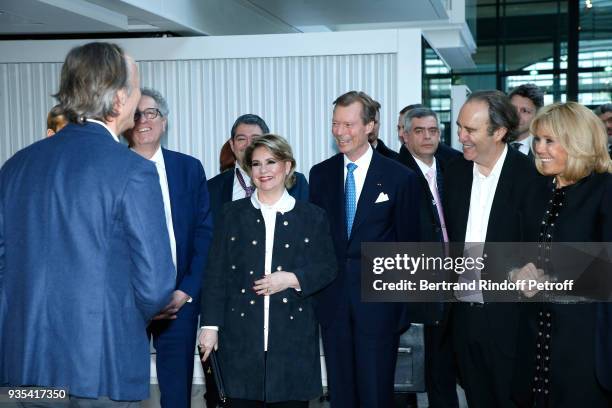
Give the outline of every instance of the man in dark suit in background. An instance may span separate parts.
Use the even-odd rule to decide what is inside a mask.
[[[376,111],[375,102],[364,92],[351,91],[337,98],[334,104],[332,132],[340,153],[314,166],[310,173],[310,201],[327,211],[339,267],[338,278],[319,295],[317,314],[322,326],[322,333],[332,408],[392,407],[395,368],[399,335],[408,325],[405,305],[398,303],[365,303],[361,301],[360,260],[362,242],[418,242],[419,221],[418,216],[420,188],[415,174],[400,164],[384,157],[371,148],[367,138],[374,126]]]
[[[417,174],[422,188],[422,198],[420,208],[420,239],[425,242],[448,242],[448,238],[442,206],[444,179],[444,172],[448,164],[447,160],[440,160],[435,154],[444,146],[440,142],[440,130],[436,113],[428,108],[416,108],[404,113],[403,136],[405,144],[400,151],[399,161],[407,166]],[[428,398],[430,407],[459,407],[456,389],[456,371],[450,334],[447,325],[449,308],[444,305],[442,314],[436,316],[437,322],[425,325],[425,375]],[[449,156],[456,158],[462,153],[446,147],[450,151]],[[434,304],[429,308],[434,311]]]
[[[262,118],[253,114],[245,114],[236,119],[231,130],[231,137],[229,141],[231,149],[236,159],[236,166],[225,171],[209,180],[208,185],[211,198],[211,207],[215,220],[219,213],[223,204],[246,197],[250,197],[254,189],[249,176],[244,169],[244,156],[246,148],[251,144],[253,138],[270,132],[269,128]],[[296,184],[288,191],[294,198],[305,201],[308,200],[308,184],[303,174],[295,171],[296,179]]]
[[[162,148],[161,139],[167,132],[169,110],[165,99],[158,91],[144,88],[136,113],[134,128],[129,133],[130,147],[141,156],[155,163],[158,173],[164,201],[165,216],[176,272],[176,284],[171,300],[149,325],[156,352],[156,365],[161,397],[161,406],[171,408],[189,407],[191,403],[191,388],[193,376],[195,339],[198,325],[199,304],[202,280],[212,234],[212,220],[205,172],[200,161],[190,156]]]
[[[368,136],[368,140],[373,149],[382,155],[393,160],[397,160],[399,157],[398,153],[387,147],[382,140],[379,140],[380,120],[380,110],[381,106],[379,102],[374,101],[376,108],[376,113],[374,125],[372,132]]]
[[[509,95],[512,105],[516,108],[519,119],[519,123],[516,140],[509,145],[527,156],[534,161],[534,155],[531,147],[533,138],[529,132],[530,126],[538,111],[544,104],[544,93],[539,87],[531,83],[527,83],[519,86],[513,89]]]
[[[463,156],[449,165],[445,175],[445,203],[444,210],[449,237],[452,242],[480,243],[489,242],[520,242],[523,238],[521,218],[524,200],[528,199],[527,189],[541,180],[532,163],[527,157],[507,145],[515,139],[519,121],[516,110],[507,96],[498,91],[483,91],[471,94],[462,108],[457,121],[459,140],[463,146]],[[460,382],[466,393],[469,407],[513,407],[509,396],[516,349],[516,335],[518,328],[518,305],[514,303],[487,303],[480,291],[467,293],[455,292],[458,302],[453,305],[452,318],[452,334],[458,365]],[[459,276],[459,281],[479,280],[481,271],[476,269]],[[468,256],[483,256],[471,252]],[[474,251],[466,245],[465,251]]]
[[[137,401],[149,398],[150,356],[146,327],[150,319],[167,304],[174,286],[175,274],[164,216],[164,207],[157,173],[153,164],[130,151],[119,143],[118,134],[133,126],[134,115],[140,96],[137,65],[116,44],[90,43],[71,49],[62,68],[59,91],[56,96],[70,123],[55,136],[39,141],[20,151],[7,161],[0,173],[0,386],[66,387],[71,396],[70,406],[104,407],[137,406]]]

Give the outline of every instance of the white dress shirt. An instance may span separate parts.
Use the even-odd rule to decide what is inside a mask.
[[[516,141],[512,143],[520,143],[520,145],[518,148],[519,151],[525,155],[528,155],[531,149],[531,148],[533,137],[534,136],[530,135],[521,141]]]
[[[104,122],[94,119],[86,119],[87,122],[96,123],[102,125],[111,135],[115,141],[119,143],[120,142],[118,137]]]
[[[285,189],[283,194],[277,202],[271,205],[261,203],[258,198],[258,194],[257,189],[251,197],[251,202],[255,208],[261,210],[265,225],[265,258],[264,271],[265,275],[271,274],[273,252],[274,242],[275,224],[277,212],[284,213],[292,210],[295,205],[295,200]],[[264,299],[264,350],[267,352],[269,325],[269,316],[270,296],[265,294]]]
[[[361,192],[363,188],[368,169],[373,155],[373,150],[369,144],[368,149],[360,158],[353,162],[358,166],[353,172],[355,182],[356,196],[356,204],[358,205]],[[352,161],[344,154],[344,186],[346,183],[346,179],[348,171],[346,165]]]
[[[464,256],[475,257],[473,258],[482,256],[483,244],[486,240],[490,214],[501,172],[509,148],[506,144],[502,153],[488,176],[483,175],[480,171],[476,163],[473,164],[473,176],[469,212],[466,229]],[[460,301],[483,303],[482,291],[470,292],[461,292],[457,291],[455,294]],[[473,269],[459,276],[458,282],[470,282],[473,280],[479,281],[481,277],[481,269]]]
[[[247,187],[252,185],[251,179],[247,173],[236,163],[233,172],[233,183],[232,198],[232,202],[246,197],[246,192],[240,183],[236,174],[236,168],[238,168],[240,172],[243,177],[245,184]]]
[[[160,185],[162,193],[166,223],[171,247],[172,258],[175,268],[175,274],[176,272],[176,243],[173,226],[171,205],[169,195],[169,190],[165,164],[161,148],[160,146],[155,154],[151,158],[150,160],[155,163],[159,178]]]

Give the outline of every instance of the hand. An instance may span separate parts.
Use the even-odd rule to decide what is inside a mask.
[[[180,290],[175,290],[172,294],[171,300],[168,305],[163,308],[152,320],[159,320],[166,319],[173,320],[177,318],[176,314],[187,301],[191,297],[184,292]]]
[[[278,271],[265,276],[254,282],[253,290],[255,290],[258,295],[271,295],[282,291],[288,288],[300,289],[299,281],[293,272]]]
[[[198,349],[203,353],[201,360],[202,362],[206,361],[212,350],[218,350],[218,331],[211,329],[203,329],[200,333],[198,340]]]
[[[533,289],[529,290],[529,281],[535,281],[539,283],[548,281],[551,278],[545,274],[543,269],[536,268],[534,264],[530,262],[521,268],[520,269],[516,269],[510,272],[509,277],[510,281],[515,282],[519,281],[523,281],[527,283],[522,289],[523,294],[528,298],[535,296],[539,291],[538,289]]]

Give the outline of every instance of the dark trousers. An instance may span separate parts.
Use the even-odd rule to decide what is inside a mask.
[[[309,401],[287,401],[272,403],[266,403],[262,401],[249,400],[241,399],[230,399],[228,408],[308,408]]]
[[[430,408],[458,408],[459,404],[457,394],[457,371],[453,348],[451,332],[452,328],[447,326],[447,321],[440,325],[425,325],[424,330],[425,362],[425,375],[426,389]]]
[[[197,313],[195,304],[186,303],[177,314],[177,319],[153,321],[149,327],[150,334],[153,338],[153,343],[156,350],[156,366],[161,398],[161,408],[189,408],[191,404],[191,387],[193,379],[193,372],[197,325]]]
[[[347,310],[345,313],[338,313],[338,317],[333,324],[322,329],[322,335],[327,371],[331,408],[370,408],[393,407],[394,376],[397,357],[397,350],[399,338],[398,334],[391,332],[366,333],[355,325],[355,320]]]
[[[460,302],[453,305],[452,321],[454,350],[456,355],[460,382],[465,391],[467,401],[469,408],[487,408],[494,407],[498,408],[513,407],[510,397],[513,371],[515,360],[511,355],[515,351],[501,350],[496,339],[496,335],[489,322],[490,318],[504,319],[504,316],[491,316],[486,312],[487,305],[472,305],[468,303]]]

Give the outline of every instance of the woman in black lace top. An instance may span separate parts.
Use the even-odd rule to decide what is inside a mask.
[[[554,278],[559,269],[569,269],[576,273],[579,268],[571,268],[566,261],[561,262],[551,248],[558,248],[552,243],[569,242],[607,242],[608,248],[612,237],[612,164],[607,152],[607,137],[601,122],[593,113],[578,103],[554,104],[543,108],[531,125],[531,132],[534,136],[533,147],[536,154],[536,165],[540,173],[551,177],[546,200],[539,205],[534,199],[531,224],[534,230],[531,240],[539,243],[539,258],[511,274],[512,280],[525,279],[549,280]],[[520,328],[513,394],[514,401],[521,407],[612,407],[610,373],[612,362],[610,317],[612,313],[610,303],[576,303],[571,299],[548,293],[537,293],[543,303],[524,304]],[[586,272],[575,283],[593,295],[593,279],[604,283],[612,278],[602,279],[600,267],[598,276],[588,277]],[[524,294],[530,297],[536,295],[535,290]]]

